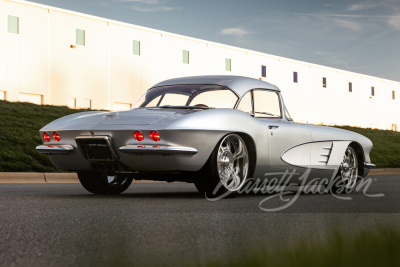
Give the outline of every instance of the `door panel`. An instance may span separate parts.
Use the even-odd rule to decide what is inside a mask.
[[[266,119],[262,119],[267,129],[268,134],[269,146],[269,163],[272,168],[284,169],[292,166],[282,160],[282,156],[284,152],[295,146],[306,143],[312,142],[312,136],[310,131],[305,125],[288,122],[280,120]],[[303,162],[304,163],[308,162],[307,166],[310,164],[311,146],[306,146],[302,151],[304,157]]]

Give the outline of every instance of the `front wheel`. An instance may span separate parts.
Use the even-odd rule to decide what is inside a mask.
[[[129,175],[125,174],[116,174],[113,176],[109,176],[103,172],[85,171],[86,172],[80,171],[82,172],[78,172],[78,177],[82,185],[85,189],[91,193],[96,194],[119,194],[125,191],[129,187],[132,182],[133,178]]]
[[[196,187],[200,193],[205,193],[207,197],[212,198],[223,196],[227,196],[232,197],[237,195],[239,190],[243,185],[247,179],[249,164],[249,154],[244,140],[238,134],[229,134],[220,140],[204,167],[200,172],[200,178],[195,180]]]
[[[357,156],[355,151],[350,145],[346,150],[342,161],[339,167],[338,175],[335,180],[332,186],[333,193],[338,194],[348,194],[354,191],[357,184],[358,178],[358,165]]]

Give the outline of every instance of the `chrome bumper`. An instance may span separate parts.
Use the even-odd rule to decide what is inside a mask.
[[[194,154],[198,153],[198,150],[188,147],[182,147],[160,146],[147,146],[127,145],[129,146],[124,146],[119,148],[120,151],[124,153],[136,153],[140,154],[144,153],[153,154]]]
[[[364,168],[371,169],[376,168],[376,164],[375,166],[374,164],[365,162],[364,164]]]
[[[67,154],[73,151],[74,149],[74,147],[70,145],[53,145],[55,146],[47,145],[36,146],[36,151],[40,153],[47,154]]]

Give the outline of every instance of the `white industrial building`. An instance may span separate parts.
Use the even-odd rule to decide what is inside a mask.
[[[288,108],[295,121],[318,124],[339,125],[347,125],[397,130],[400,120],[400,83],[389,80],[280,57],[134,25],[34,3],[20,0],[0,0],[0,99],[11,101],[27,101],[40,104],[67,105],[71,107],[114,110],[127,109],[151,86],[160,81],[168,78],[197,75],[216,74],[241,75],[265,80],[278,86],[281,90]]]

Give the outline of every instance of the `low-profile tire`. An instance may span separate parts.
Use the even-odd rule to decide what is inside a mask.
[[[350,146],[348,146],[343,157],[343,159],[339,167],[338,173],[335,179],[332,184],[332,193],[337,194],[349,194],[353,192],[357,185],[358,180],[358,162],[357,155],[354,149]]]
[[[194,184],[199,193],[204,196],[205,194],[205,188],[203,183],[202,178],[201,176],[199,176],[195,177],[195,179]]]
[[[127,174],[116,174],[113,176],[108,176],[104,172],[84,171],[78,172],[78,177],[82,185],[85,189],[91,193],[96,194],[119,194],[125,191],[130,185],[132,183],[133,177]]]
[[[227,197],[236,197],[238,192],[245,182],[247,178],[249,167],[249,156],[246,144],[240,136],[236,134],[228,134],[219,141],[205,165],[199,173],[199,177],[195,181],[196,188],[208,198]]]

